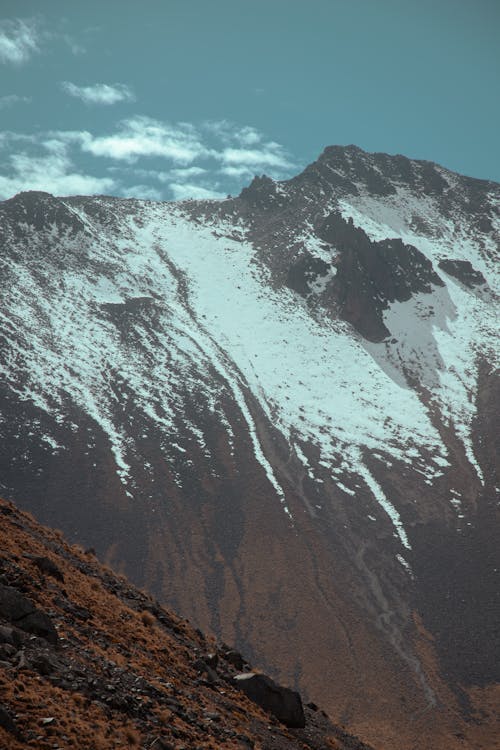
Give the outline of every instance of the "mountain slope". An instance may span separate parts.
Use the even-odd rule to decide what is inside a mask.
[[[298,729],[288,728],[235,688],[236,666],[244,666],[249,679],[251,674],[241,655],[195,631],[189,623],[164,610],[153,599],[97,563],[92,553],[67,544],[60,533],[42,527],[10,504],[0,501],[1,530],[0,583],[0,740],[3,750],[83,747],[96,750],[118,747],[197,748],[249,748],[279,750],[334,748],[338,750],[369,750],[368,746],[330,723],[325,713],[314,706],[305,706],[306,727]],[[22,607],[36,608],[37,618],[18,617]]]
[[[499,549],[496,405],[498,392],[497,319],[498,284],[499,186],[453,174],[433,164],[331,146],[299,176],[285,183],[259,177],[235,199],[170,204],[102,197],[55,198],[47,194],[25,193],[1,204],[3,306],[2,313],[2,491],[85,544],[96,544],[99,554],[197,622],[237,644],[320,701],[369,740],[390,744],[396,728],[406,727],[408,742],[428,731],[435,746],[462,747],[462,723],[498,682]]]

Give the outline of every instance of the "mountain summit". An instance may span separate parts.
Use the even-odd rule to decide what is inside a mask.
[[[320,703],[368,742],[397,750],[418,740],[434,748],[463,748],[468,720],[494,735],[490,713],[499,692],[500,528],[498,521],[498,256],[500,185],[455,174],[435,164],[348,147],[328,147],[314,163],[288,182],[258,176],[236,199],[163,203],[100,196],[57,198],[45,193],[23,193],[0,204],[3,286],[1,367],[2,493],[87,546],[184,615],[247,652],[266,669]]]

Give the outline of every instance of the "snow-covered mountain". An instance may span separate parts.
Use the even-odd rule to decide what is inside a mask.
[[[498,246],[500,234],[500,185],[457,175],[435,164],[364,152],[354,147],[330,147],[300,175],[284,183],[260,176],[235,199],[167,203],[99,197],[57,198],[46,193],[26,192],[0,204],[2,288],[0,370],[1,492],[87,545],[196,622],[249,650],[255,662],[293,682],[368,740],[389,743],[395,726],[409,726],[408,737],[429,731],[435,746],[454,747],[457,715],[472,715],[488,703],[499,673],[500,556],[498,454]]]

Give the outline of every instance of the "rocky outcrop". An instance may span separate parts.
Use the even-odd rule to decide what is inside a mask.
[[[477,286],[481,286],[486,284],[486,280],[483,274],[479,271],[474,269],[470,261],[454,259],[442,259],[438,265],[443,271],[459,280],[461,282],[467,287],[472,289]]]
[[[287,276],[287,285],[302,296],[306,297],[311,292],[311,288],[315,281],[326,276],[331,268],[331,264],[327,263],[321,259],[313,257],[310,255],[305,255],[297,261],[289,268]]]
[[[58,637],[57,632],[49,616],[44,612],[36,607],[28,598],[18,591],[10,586],[6,586],[0,583],[0,616],[23,630],[38,635],[54,645],[58,642]]]
[[[305,724],[305,716],[300,695],[295,691],[279,685],[267,676],[259,673],[250,672],[236,675],[234,679],[234,684],[263,709],[271,713],[286,726],[294,728],[303,728]]]
[[[420,292],[431,293],[432,286],[443,287],[444,283],[435,271],[431,262],[415,247],[405,244],[400,238],[388,239],[377,242],[372,241],[362,229],[355,226],[352,220],[345,220],[340,213],[332,212],[317,231],[318,237],[337,250],[336,274],[332,288],[332,293],[339,308],[340,315],[368,340],[375,342],[383,340],[390,333],[383,321],[383,313],[390,303],[407,301]]]

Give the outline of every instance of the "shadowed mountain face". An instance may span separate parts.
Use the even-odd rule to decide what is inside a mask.
[[[299,176],[281,184],[260,176],[234,200],[165,203],[97,197],[56,198],[45,193],[24,193],[0,205],[3,289],[0,393],[2,445],[1,486],[3,493],[85,544],[195,622],[243,648],[267,670],[299,688],[367,740],[400,750],[402,731],[409,747],[423,736],[432,748],[463,748],[461,717],[489,727],[498,681],[499,549],[496,404],[499,389],[497,344],[499,185],[462,177],[433,164],[332,146]]]

